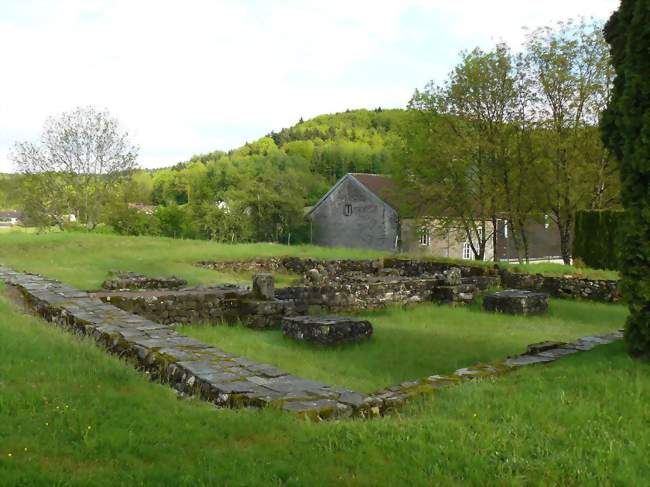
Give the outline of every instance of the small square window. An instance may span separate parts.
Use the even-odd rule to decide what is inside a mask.
[[[345,204],[344,209],[344,215],[346,216],[350,216],[352,213],[352,205],[350,204]]]

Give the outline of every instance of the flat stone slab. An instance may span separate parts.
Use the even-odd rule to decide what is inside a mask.
[[[373,327],[369,321],[346,317],[318,316],[298,316],[294,317],[284,317],[282,320],[282,328],[284,335],[295,340],[300,341],[314,343],[326,346],[332,346],[344,343],[357,342],[369,339],[373,332]]]
[[[532,291],[509,289],[510,290],[501,291],[487,295],[484,299],[483,304],[483,309],[487,311],[499,312],[524,315],[533,314],[542,314],[548,311],[548,300],[546,294]]]

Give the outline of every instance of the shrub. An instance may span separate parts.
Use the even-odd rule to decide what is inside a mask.
[[[107,223],[114,229],[116,233],[124,235],[160,235],[160,226],[157,218],[153,215],[149,215],[133,208],[130,208],[126,205],[114,205],[108,214],[107,219]]]

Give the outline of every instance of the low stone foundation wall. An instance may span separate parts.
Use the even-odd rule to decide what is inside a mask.
[[[364,280],[350,281],[344,284],[332,283],[322,286],[301,286],[276,289],[274,299],[260,300],[247,288],[232,286],[199,287],[175,291],[111,291],[93,293],[93,296],[127,311],[167,325],[175,324],[237,322],[253,328],[280,328],[282,317],[314,313],[336,313],[380,309],[388,305],[427,302],[436,302],[442,304],[461,304],[473,301],[476,289],[473,285],[446,286],[439,278],[421,279],[397,278],[376,278],[369,281]]]
[[[515,273],[507,270],[485,265],[462,265],[424,260],[395,257],[373,260],[339,260],[303,259],[294,256],[234,262],[210,261],[199,262],[200,266],[216,270],[261,270],[269,272],[288,272],[302,276],[304,282],[308,283],[312,280],[311,273],[315,269],[319,285],[343,285],[353,281],[371,280],[372,278],[392,275],[407,278],[426,278],[441,274],[455,268],[460,269],[464,284],[471,284],[482,290],[499,287],[541,291],[560,298],[574,298],[605,302],[619,302],[621,298],[617,280],[599,280],[569,277],[544,276],[540,274]]]
[[[290,257],[277,257],[279,258],[256,259],[240,261],[202,261],[197,263],[198,266],[220,271],[238,272],[242,271],[265,272],[286,272],[303,276],[312,269],[317,269],[324,281],[335,280],[348,277],[374,276],[382,275],[384,271],[393,270],[395,274],[407,277],[421,277],[444,273],[453,268],[459,268],[463,277],[484,276],[493,276],[498,279],[499,275],[497,270],[488,266],[469,266],[424,260],[397,258],[388,258],[372,260],[366,259],[355,260],[349,259],[336,260]]]
[[[117,292],[96,292],[93,296],[124,310],[167,325],[207,323],[211,324],[240,322],[252,328],[276,328],[280,326],[280,321],[283,316],[290,316],[306,312],[307,306],[300,306],[294,302],[275,299],[267,301],[254,299],[249,289],[233,286],[219,286],[207,288],[195,288],[179,291]]]
[[[619,281],[611,280],[597,280],[580,278],[544,276],[540,274],[515,273],[503,270],[500,275],[503,287],[545,292],[554,297],[563,298],[574,298],[613,303],[620,302],[622,298],[619,287]]]
[[[139,273],[119,271],[112,271],[102,285],[102,289],[113,290],[120,290],[127,289],[131,290],[140,289],[178,289],[187,285],[187,281],[176,277],[150,277]]]
[[[306,305],[314,312],[336,313],[350,311],[376,310],[392,304],[406,304],[426,302],[436,302],[440,304],[463,304],[473,301],[476,288],[470,285],[447,286],[442,284],[439,279],[398,279],[394,279],[348,282],[337,285],[289,287],[277,290],[276,295],[279,299],[288,300]]]

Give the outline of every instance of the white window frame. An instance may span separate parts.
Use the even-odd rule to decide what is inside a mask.
[[[431,243],[431,237],[429,229],[425,227],[423,227],[422,229],[421,227],[419,234],[419,238],[420,246],[425,247],[429,247]]]
[[[508,239],[508,220],[504,220],[504,238]]]
[[[471,246],[469,242],[465,242],[463,245],[462,252],[462,259],[465,260],[472,260],[472,251]]]

